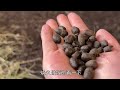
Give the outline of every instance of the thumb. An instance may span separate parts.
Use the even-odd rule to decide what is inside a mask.
[[[117,40],[108,32],[106,31],[108,30],[101,29],[99,30],[98,30],[96,34],[96,39],[97,37],[98,41],[106,40],[109,44],[110,45],[114,46],[113,47],[113,50],[118,50],[120,47],[120,46]]]
[[[57,50],[57,46],[54,42],[52,38],[53,32],[51,28],[49,27],[51,26],[49,26],[46,24],[42,26],[41,37],[42,41],[43,53],[43,57],[47,55],[48,53],[52,51],[56,51]]]

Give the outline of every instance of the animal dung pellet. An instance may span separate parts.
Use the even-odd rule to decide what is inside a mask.
[[[67,29],[63,26],[59,26],[58,29],[60,29],[63,30],[61,29],[65,30]]]
[[[87,67],[91,67],[95,69],[97,68],[97,64],[96,60],[88,60],[90,61],[86,62],[85,66]]]
[[[78,37],[78,41],[80,46],[85,45],[85,40],[86,40],[83,34],[79,34]]]
[[[100,42],[99,41],[95,41],[94,43],[94,47],[97,48],[101,47],[100,46]]]
[[[96,40],[95,36],[90,36],[89,39],[91,42],[97,41]]]
[[[80,51],[80,48],[78,47],[74,47],[75,51]]]
[[[83,75],[84,71],[86,67],[83,65],[81,66],[79,66],[77,72],[78,70],[78,74]]]
[[[78,51],[76,51],[73,55],[72,53],[72,57],[75,58],[80,58],[81,53]]]
[[[96,56],[96,57],[99,56],[99,53],[97,48],[94,48],[90,50],[89,54]]]
[[[61,38],[58,34],[54,34],[53,37],[53,41],[58,44],[61,43]]]
[[[78,28],[74,26],[72,28],[72,32],[73,34],[77,34],[78,35],[80,31],[79,28]]]
[[[84,65],[86,64],[80,59],[77,59],[78,64],[79,66]]]
[[[87,67],[84,72],[83,77],[86,79],[93,79],[94,75],[94,71],[92,67]]]
[[[89,50],[89,46],[87,45],[83,45],[85,46],[81,46],[81,51],[86,52],[90,51]]]
[[[71,44],[65,43],[63,45],[64,50],[66,48],[73,48],[73,46]]]
[[[78,47],[79,46],[79,42],[77,41],[73,41],[72,46],[74,47]]]
[[[55,30],[56,33],[63,37],[67,36],[68,34],[68,32],[67,32],[65,27],[61,26],[59,27],[57,27],[59,28]]]
[[[77,68],[78,66],[77,60],[74,58],[70,58],[70,64],[73,68]]]
[[[69,35],[64,38],[65,43],[67,43],[72,44],[75,39],[73,35]]]
[[[91,60],[92,59],[92,55],[88,53],[82,53],[81,58],[82,60],[86,62],[87,61]]]
[[[78,35],[73,35],[75,39],[75,41],[78,41]]]
[[[83,33],[81,33],[81,36],[84,37],[85,40],[88,40],[89,38],[89,36]],[[80,35],[80,34],[79,33],[79,35]]]
[[[74,48],[66,48],[65,50],[65,54],[70,57],[75,51]]]
[[[94,31],[92,30],[85,30],[84,34],[89,35],[87,36],[91,36],[94,35]]]
[[[104,40],[100,42],[102,48],[103,47],[104,47],[108,45],[108,42],[105,40]]]
[[[69,33],[65,30],[61,30],[61,34],[59,34],[63,37],[67,36],[68,34]]]
[[[107,46],[103,48],[104,52],[110,52],[112,50],[112,46]]]
[[[78,74],[82,75],[84,79],[93,79],[94,77],[94,72],[97,67],[99,67],[99,65],[97,63],[97,57],[99,57],[104,51],[104,53],[112,51],[112,46],[108,44],[108,42],[106,40],[98,41],[95,36],[97,35],[95,35],[96,33],[92,30],[85,30],[84,32],[80,32],[80,29],[77,27],[73,26],[71,30],[72,34],[68,34],[67,29],[63,26],[59,26],[58,29],[55,30],[55,34],[53,36],[53,41],[57,44],[61,44],[66,57],[68,57],[69,61],[69,63],[74,70],[77,70],[75,71],[79,73]],[[62,43],[61,42],[61,40],[65,40]]]
[[[103,48],[101,47],[100,47],[97,49],[99,53],[102,53],[103,52]]]
[[[55,32],[60,35],[61,33],[61,29],[56,29]]]
[[[86,43],[90,49],[91,48],[93,47],[93,42],[92,42],[88,40],[87,42],[86,40]]]

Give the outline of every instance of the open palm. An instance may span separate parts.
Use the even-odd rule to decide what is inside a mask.
[[[56,45],[53,41],[52,37],[54,32],[54,30],[58,28],[58,25],[60,25],[65,26],[69,34],[71,34],[71,30],[72,26],[75,26],[79,28],[81,33],[88,28],[84,23],[82,20],[77,14],[73,13],[69,13],[68,16],[66,16],[63,14],[58,15],[57,18],[57,22],[55,20],[51,19],[48,20],[45,25],[43,25],[41,33],[42,42],[43,50],[43,70],[51,72],[53,70],[70,70],[74,72],[75,70],[70,66],[68,57],[67,57],[62,49],[61,45],[64,43],[62,41],[60,45]],[[101,29],[97,31],[96,36],[97,40],[99,41],[103,40],[107,40],[109,44],[113,46],[113,50],[110,52],[102,53],[97,59],[98,67],[95,71],[95,75],[94,78],[97,79],[111,79],[120,78],[120,46],[116,39],[109,33],[105,30],[103,29]],[[50,75],[49,73],[45,75],[46,80],[47,79],[82,79],[83,77],[77,74],[77,73],[69,75]],[[57,23],[58,22],[58,24]]]

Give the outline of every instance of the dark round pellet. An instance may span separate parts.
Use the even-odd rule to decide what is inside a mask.
[[[90,49],[91,48],[93,47],[93,42],[92,42],[88,40],[86,43]]]
[[[59,26],[58,29],[66,30],[67,29],[63,26]]]
[[[78,41],[78,35],[74,35],[75,41]]]
[[[76,45],[76,41],[73,41],[72,46],[75,47]]]
[[[78,51],[76,51],[73,55],[72,53],[72,57],[78,59],[76,58],[80,58],[81,53]]]
[[[64,50],[66,48],[73,48],[73,46],[71,44],[65,43],[63,45]]]
[[[91,49],[89,53],[92,54],[96,54],[97,50],[98,49],[94,48],[92,49]]]
[[[89,36],[94,36],[94,31],[92,30],[85,30],[84,33],[85,34]]]
[[[97,48],[94,48],[90,50],[89,54],[96,56],[96,57],[99,56],[99,53]]]
[[[57,44],[61,43],[61,38],[58,34],[54,34],[53,37],[53,41]]]
[[[86,62],[87,61],[91,60],[92,59],[92,55],[88,53],[82,53],[81,58],[82,60]]]
[[[94,75],[94,71],[93,68],[89,67],[88,66],[85,70],[83,75],[84,79],[93,79]]]
[[[95,41],[94,43],[94,47],[97,48],[101,47],[100,46],[100,42],[99,41]]]
[[[95,36],[90,36],[89,39],[91,42],[97,41],[96,40]]]
[[[57,34],[61,35],[62,31],[62,30],[66,30],[67,29],[63,26],[59,26],[55,31]]]
[[[81,66],[79,66],[77,72],[78,74],[83,75],[84,71],[86,67],[83,65]]]
[[[100,42],[102,48],[103,47],[104,47],[108,45],[108,42],[105,40],[104,40]]]
[[[103,48],[104,53],[105,52],[109,52],[112,51],[112,46],[107,46]]]
[[[80,51],[80,48],[78,47],[74,47],[75,51]]]
[[[89,36],[83,33],[82,34],[81,33],[82,37],[86,38],[84,39],[87,40],[89,39]]]
[[[71,55],[75,52],[74,48],[66,48],[65,50],[65,54],[69,57],[71,57]]]
[[[56,29],[55,32],[60,35],[61,35],[61,31],[63,30],[60,29]]]
[[[68,35],[68,32],[65,30],[61,30],[61,34],[60,34],[63,38]]]
[[[80,32],[79,28],[78,28],[74,26],[72,28],[72,33],[75,34],[79,34]]]
[[[75,39],[73,35],[69,35],[64,38],[66,44],[67,43],[72,44],[72,43],[74,40]]]
[[[78,47],[79,46],[79,42],[77,41],[73,41],[72,46],[74,47]]]
[[[78,37],[78,41],[80,46],[85,45],[85,40],[86,40],[84,36],[85,35],[79,34]]]
[[[78,66],[78,64],[75,58],[70,58],[70,64],[73,68],[77,68]]]
[[[59,26],[58,29],[55,30],[56,33],[63,37],[67,36],[68,34],[68,32],[67,32],[65,27],[63,26]]]
[[[100,47],[97,49],[99,53],[102,53],[103,52],[103,48],[101,47]]]
[[[81,66],[86,64],[82,61],[83,60],[78,59],[78,65]]]
[[[87,67],[91,67],[95,69],[97,68],[97,64],[96,60],[91,60],[87,62],[86,62],[85,66]]]
[[[89,46],[87,45],[85,45],[81,47],[81,51],[86,52],[90,51],[89,50]]]

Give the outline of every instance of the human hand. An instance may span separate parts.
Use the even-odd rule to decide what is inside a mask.
[[[84,23],[82,20],[77,14],[73,13],[69,13],[68,16],[61,14],[57,16],[57,22],[55,20],[51,19],[48,20],[45,25],[43,25],[41,33],[42,42],[43,52],[43,71],[50,70],[48,71],[55,70],[70,70],[74,72],[76,71],[70,66],[68,57],[67,57],[62,49],[61,45],[56,45],[53,40],[52,37],[55,29],[57,29],[59,24],[60,25],[66,27],[67,30],[70,35],[71,33],[71,27],[74,26],[78,27],[80,30],[82,32],[88,28]],[[110,46],[111,44],[113,47],[111,52],[106,52],[99,55],[101,56],[97,58],[98,67],[95,71],[94,79],[119,79],[120,77],[120,46],[116,39],[109,33],[105,30],[103,29],[101,29],[97,31],[96,36],[97,40],[99,41],[103,40],[107,40]],[[50,74],[44,76],[46,77],[44,78],[49,79],[83,79],[83,77],[82,76],[77,74],[65,75],[48,75]],[[58,22],[58,24],[56,23]]]

